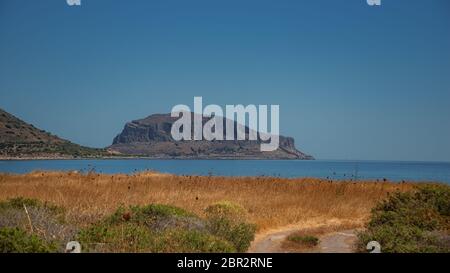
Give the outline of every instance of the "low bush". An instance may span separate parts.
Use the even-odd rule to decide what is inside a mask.
[[[296,235],[289,235],[287,239],[291,242],[298,244],[302,246],[309,247],[313,247],[318,245],[319,241],[320,240],[316,237],[307,235],[306,236]]]
[[[105,224],[112,225],[120,223],[129,222],[140,225],[144,225],[153,230],[154,231],[163,231],[167,229],[173,229],[177,228],[182,229],[187,229],[204,230],[204,223],[199,217],[192,213],[177,207],[159,204],[152,204],[145,206],[132,206],[128,208],[121,207],[109,217],[105,218]]]
[[[96,252],[231,252],[236,251],[233,244],[224,239],[210,233],[206,228],[205,221],[194,214],[173,206],[154,204],[146,206],[132,206],[128,208],[122,207],[118,209],[110,216],[91,226],[80,231],[77,238],[87,251]]]
[[[145,206],[120,207],[113,213],[97,222],[79,230],[65,222],[64,210],[52,205],[33,199],[16,198],[0,203],[1,252],[62,252],[66,243],[73,240],[77,240],[81,243],[83,251],[94,252],[234,252],[247,250],[255,234],[256,227],[247,221],[246,211],[241,207],[235,204],[225,202],[214,204],[206,209],[206,218],[202,218],[192,213],[176,207],[158,204],[152,204]]]
[[[366,251],[365,247],[369,241],[376,241],[380,243],[383,252],[409,253],[434,252],[450,252],[450,187],[446,185],[427,185],[418,187],[414,192],[396,193],[392,195],[386,200],[378,204],[372,211],[371,219],[365,231],[359,234],[358,247],[359,251]]]
[[[48,203],[45,203],[35,199],[15,198],[0,202],[0,228],[17,228],[27,232],[30,236],[34,235],[50,244],[57,244],[60,251],[64,251],[64,244],[73,239],[76,233],[76,228],[68,224],[65,220],[65,214],[63,209]]]
[[[220,202],[207,207],[205,210],[208,228],[211,233],[232,243],[238,252],[245,252],[249,247],[254,238],[256,230],[256,225],[248,222],[245,209],[236,204],[228,202]]]
[[[57,252],[58,248],[57,244],[43,240],[36,235],[30,234],[23,230],[18,228],[11,228],[5,227],[0,229],[0,253],[44,253]]]
[[[48,203],[39,201],[40,200],[20,197],[16,197],[18,198],[13,198],[6,201],[0,202],[0,210],[11,209],[20,209],[24,208],[24,206],[31,208],[45,208],[49,211],[55,214],[60,214],[64,212],[64,210],[63,209]]]
[[[98,224],[81,230],[78,235],[77,239],[82,245],[84,250],[90,252],[153,252],[156,245],[156,237],[144,226],[137,225],[132,223],[119,223],[121,224],[112,225]]]
[[[207,233],[193,230],[172,230],[167,232],[163,236],[162,247],[159,251],[164,252],[192,253],[231,253],[236,251],[232,243]]]

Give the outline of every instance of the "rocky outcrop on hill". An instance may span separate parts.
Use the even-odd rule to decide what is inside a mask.
[[[169,158],[222,159],[313,159],[312,157],[301,152],[296,149],[293,138],[289,137],[280,136],[279,141],[279,148],[271,152],[260,152],[261,140],[243,140],[237,141],[223,140],[217,141],[195,140],[189,140],[175,141],[172,137],[171,132],[172,124],[179,118],[173,118],[168,114],[155,114],[143,119],[131,121],[126,124],[122,132],[114,138],[113,143],[108,149],[112,153],[127,155],[146,156],[158,158]],[[249,130],[246,126],[246,132],[248,135]],[[203,119],[204,124],[208,119]],[[224,134],[226,133],[225,126],[224,127]]]

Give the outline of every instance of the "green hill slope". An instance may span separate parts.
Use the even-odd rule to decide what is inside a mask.
[[[79,145],[58,137],[25,122],[1,109],[0,110],[0,157],[7,158],[47,157],[98,157],[108,155],[107,150],[85,147]]]

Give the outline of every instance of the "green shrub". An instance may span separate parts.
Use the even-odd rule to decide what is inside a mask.
[[[172,230],[165,233],[163,238],[163,242],[161,245],[164,247],[159,251],[166,252],[189,253],[226,253],[237,252],[233,245],[229,242],[207,233],[193,230]]]
[[[0,228],[0,253],[45,253],[56,252],[58,248],[56,244],[47,242],[35,235],[31,235],[20,229],[16,228]]]
[[[237,221],[241,221],[246,219],[247,217],[247,213],[245,209],[239,205],[228,201],[221,201],[223,202],[218,202],[207,207],[205,210],[206,215],[210,217],[223,217]]]
[[[383,252],[415,253],[418,252],[450,252],[449,235],[449,227],[450,219],[449,215],[450,199],[450,187],[445,185],[426,185],[418,188],[416,191],[404,193],[396,193],[392,195],[386,200],[377,205],[372,212],[371,219],[367,227],[367,230],[359,234],[358,247],[360,251],[365,251],[365,245],[370,241],[377,241],[381,244]]]
[[[23,209],[23,205],[25,205],[28,207],[37,207],[41,206],[41,202],[35,199],[30,199],[19,197],[17,198],[13,198],[6,201],[4,201],[0,202],[0,209],[5,209],[16,208]]]
[[[176,229],[174,228],[183,229],[190,229],[203,230],[205,225],[199,217],[192,213],[179,208],[167,205],[155,204],[151,204],[146,206],[132,206],[128,208],[121,207],[113,214],[104,220],[108,225],[112,225],[120,223],[129,222],[141,225],[144,225],[155,231],[163,231],[167,229]]]
[[[159,217],[167,217],[171,216],[182,217],[193,217],[196,215],[192,213],[180,208],[168,205],[156,204],[152,204],[146,206],[139,209],[137,210],[139,211],[143,214],[148,216]]]
[[[122,223],[117,225],[107,226],[109,225],[98,224],[80,231],[77,238],[78,240],[86,251],[101,252],[152,252],[157,242],[154,235],[146,227],[137,225],[132,223]]]
[[[450,217],[450,187],[445,185],[427,185],[422,187],[420,191],[417,193],[417,197],[424,202],[432,205],[441,216]]]
[[[63,209],[59,207],[33,199],[19,198],[15,198],[0,202],[0,228],[18,228],[22,230],[26,230],[43,240],[49,243],[58,243],[60,252],[64,250],[65,243],[73,239],[76,233],[76,228],[65,221],[65,214]]]
[[[248,222],[245,209],[236,204],[228,202],[221,202],[209,206],[205,211],[208,224],[208,228],[211,233],[232,243],[238,252],[245,252],[249,247],[254,238],[256,230],[256,226]]]
[[[159,219],[172,217],[179,218],[188,217],[192,217],[196,218],[198,217],[194,214],[186,211],[180,208],[175,207],[167,205],[155,204],[151,204],[143,207],[139,206],[131,206],[128,208],[120,207],[109,217],[106,220],[108,223],[113,224],[124,222],[132,222],[141,224],[145,224]]]
[[[319,240],[317,237],[306,235],[307,236],[295,235],[291,235],[287,237],[289,241],[305,246],[310,247],[318,246]]]
[[[24,206],[28,209],[34,209],[32,208],[45,210],[47,211],[55,216],[58,216],[62,221],[63,219],[64,209],[48,203],[46,202],[42,202],[36,199],[31,199],[20,197],[16,197],[18,198],[7,199],[9,200],[0,202],[0,213],[3,211],[13,209],[24,210]]]
[[[116,212],[95,224],[80,231],[77,238],[87,251],[98,252],[231,252],[235,251],[233,244],[222,238],[212,235],[205,227],[204,221],[194,214],[179,208],[165,205],[152,204],[147,206],[132,206],[128,208],[120,207]]]

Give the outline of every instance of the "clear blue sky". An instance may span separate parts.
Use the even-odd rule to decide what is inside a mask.
[[[205,104],[280,104],[281,133],[295,137],[298,148],[321,159],[417,160],[430,161],[450,161],[450,0],[382,0],[382,7],[369,7],[364,0],[310,0],[306,1],[226,0],[134,1],[116,0],[82,0],[81,7],[69,7],[64,0],[40,1],[18,0],[0,0],[0,107],[39,127],[83,145],[100,147],[109,145],[115,135],[121,131],[125,122],[155,113],[168,113],[175,104],[193,104],[193,96],[203,96]]]

